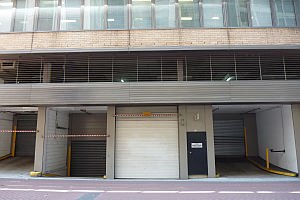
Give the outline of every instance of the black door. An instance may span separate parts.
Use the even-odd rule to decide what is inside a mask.
[[[207,175],[208,173],[207,158],[207,147],[206,136],[206,132],[188,132],[187,135],[187,143],[188,163],[188,171],[189,175]]]

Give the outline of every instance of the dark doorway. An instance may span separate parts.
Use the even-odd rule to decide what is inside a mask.
[[[188,132],[187,135],[187,143],[188,163],[188,174],[191,175],[206,175],[208,174],[207,155],[207,149],[206,132]]]

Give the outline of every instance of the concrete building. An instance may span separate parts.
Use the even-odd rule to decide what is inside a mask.
[[[111,179],[118,178],[152,178],[185,179],[202,176],[215,177],[219,159],[231,163],[233,158],[258,157],[264,159],[268,147],[270,164],[295,173],[299,172],[300,160],[300,0],[0,0],[0,156],[31,157],[32,171],[65,176],[106,176]],[[222,163],[217,171],[222,171]]]

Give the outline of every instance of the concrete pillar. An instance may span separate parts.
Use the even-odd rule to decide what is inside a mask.
[[[51,81],[51,67],[52,67],[51,63],[45,63],[43,66],[43,83],[50,83]]]
[[[110,136],[108,137],[107,138],[106,160],[106,177],[109,179],[114,179],[115,175],[114,172],[115,150],[115,137],[116,133],[115,128],[115,106],[108,106],[107,115],[107,134]]]
[[[47,107],[39,107],[38,109],[37,128],[36,138],[35,151],[34,167],[34,171],[39,172],[43,172],[44,168],[43,169],[44,163],[44,153],[45,131],[46,123]]]
[[[184,78],[185,61],[184,58],[178,58],[177,61],[177,79],[178,81],[182,81],[186,80]]]
[[[204,113],[205,111],[205,128],[207,135],[207,150],[208,168],[208,177],[211,178],[216,177],[215,158],[214,138],[213,123],[213,117],[212,106],[210,105],[205,105],[204,108],[205,108]]]
[[[207,148],[208,170],[208,177],[215,177],[216,172],[215,171],[215,158],[214,147],[213,124],[212,109],[211,105],[183,105],[179,107],[179,154],[180,160],[179,158],[180,166],[180,179],[186,179],[188,178],[187,143],[187,132],[198,132],[205,131],[207,138]]]
[[[179,178],[182,179],[188,179],[188,174],[187,147],[187,136],[186,131],[187,133],[186,123],[187,125],[186,116],[186,106],[182,105],[184,106],[179,106],[178,110],[179,114],[179,167],[180,169],[179,174]]]
[[[248,156],[253,157],[257,157],[258,155],[258,142],[257,131],[256,118],[256,114],[245,114],[244,117],[244,127],[246,130],[246,136],[247,144]]]
[[[297,160],[298,174],[300,171],[300,104],[293,104],[292,107],[292,114],[294,130],[295,138],[294,136],[295,140],[296,152]]]

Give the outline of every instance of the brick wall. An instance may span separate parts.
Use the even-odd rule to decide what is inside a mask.
[[[222,29],[185,29],[163,30],[142,30],[102,31],[55,32],[18,33],[6,33],[0,34],[0,51],[32,50],[36,51],[51,50],[59,49],[63,51],[69,49],[81,50],[84,49],[101,49],[130,48],[146,48],[169,47],[206,47],[215,46],[219,47],[226,46],[255,45],[263,46],[278,45],[300,45],[300,28],[236,28],[228,29],[224,28]]]

